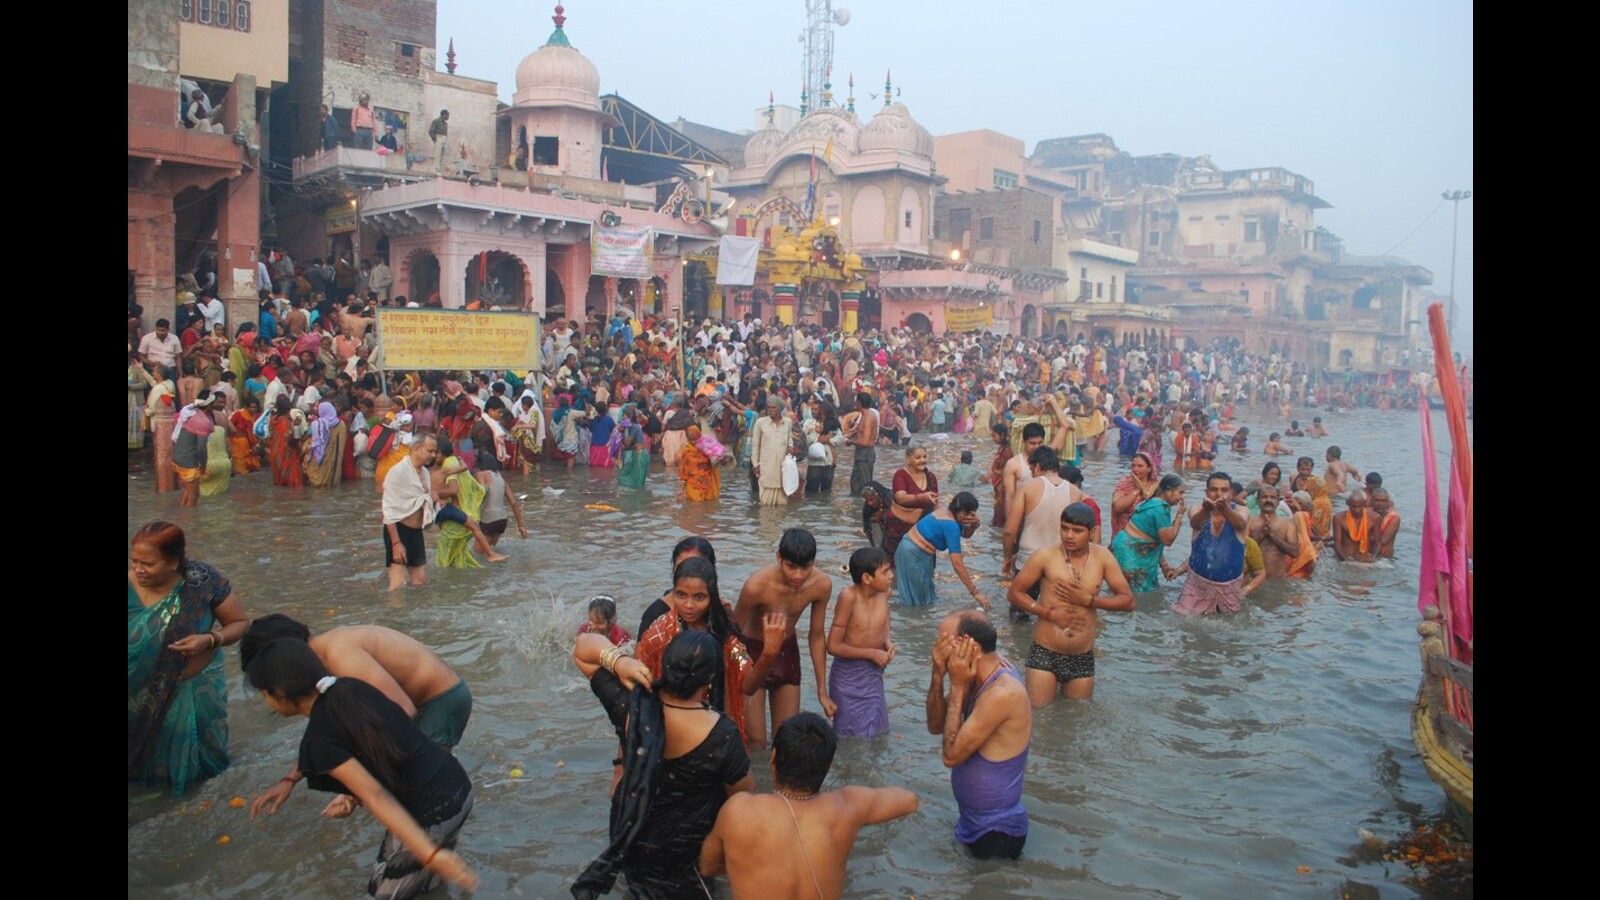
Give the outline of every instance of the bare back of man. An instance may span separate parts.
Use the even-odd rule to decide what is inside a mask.
[[[917,808],[917,799],[910,791],[897,787],[874,788],[849,786],[795,802],[777,794],[741,793],[727,799],[701,853],[701,871],[707,874],[725,871],[734,897],[788,898],[843,897],[846,865],[860,828],[909,814]]]
[[[797,624],[809,606],[810,614],[807,640],[822,709],[831,719],[835,705],[826,692],[826,610],[832,595],[832,580],[812,565],[798,566],[780,557],[778,561],[759,570],[747,579],[740,592],[733,616],[745,635],[761,634],[763,617],[771,610],[786,613],[789,624],[783,647],[760,647],[761,652],[751,654],[758,661],[767,652],[780,654],[763,684],[746,699],[746,739],[751,748],[765,747],[769,732],[767,728],[770,695],[770,718],[772,731],[800,709],[800,666],[798,652]]]
[[[462,679],[436,653],[411,637],[393,629],[375,625],[342,626],[313,636],[309,643],[331,675],[361,679],[379,690],[414,717],[417,707],[453,688]]]

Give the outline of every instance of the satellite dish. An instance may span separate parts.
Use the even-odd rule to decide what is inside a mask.
[[[846,8],[840,8],[834,12],[833,21],[840,26],[844,26],[849,23],[851,16],[850,11]]]

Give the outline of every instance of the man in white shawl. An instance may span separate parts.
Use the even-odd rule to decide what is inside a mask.
[[[437,442],[431,434],[423,434],[411,442],[407,459],[392,466],[385,476],[382,494],[383,534],[385,560],[389,576],[388,590],[393,591],[409,580],[412,585],[422,585],[425,581],[426,548],[422,530],[433,522],[438,509],[438,499],[432,490],[427,468],[433,461],[437,451]]]

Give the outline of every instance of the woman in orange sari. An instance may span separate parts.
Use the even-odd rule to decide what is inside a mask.
[[[304,485],[302,461],[301,440],[305,432],[305,418],[303,413],[294,407],[287,394],[279,394],[269,423],[268,460],[273,470],[274,484],[298,488]]]
[[[678,493],[678,499],[693,502],[716,500],[720,495],[720,474],[714,463],[697,445],[702,435],[699,426],[691,425],[686,430],[687,440],[679,451],[676,464],[682,486]]]
[[[1332,500],[1327,491],[1323,480],[1313,474],[1315,462],[1311,457],[1303,456],[1297,459],[1297,472],[1291,481],[1292,491],[1303,491],[1309,494],[1312,499],[1311,506],[1306,511],[1310,513],[1310,528],[1312,536],[1319,541],[1324,541],[1332,537],[1333,513]]]
[[[1300,550],[1296,557],[1289,561],[1286,573],[1289,577],[1309,579],[1314,572],[1319,553],[1319,544],[1312,536],[1310,507],[1313,503],[1310,493],[1303,491],[1296,491],[1290,495],[1290,504],[1297,531]]]
[[[261,460],[258,451],[259,440],[254,433],[254,425],[260,414],[260,403],[252,399],[242,408],[234,412],[230,419],[232,430],[228,437],[228,449],[235,476],[253,473],[261,468]]]

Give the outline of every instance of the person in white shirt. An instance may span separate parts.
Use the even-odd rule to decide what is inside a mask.
[[[298,408],[307,413],[308,417],[315,411],[322,398],[322,390],[325,386],[325,374],[318,368],[312,370],[307,378],[307,386],[296,404]],[[271,393],[271,386],[269,385],[269,396]]]
[[[205,320],[205,334],[211,334],[216,326],[225,324],[226,314],[224,305],[216,296],[207,296],[197,305]]]
[[[144,335],[139,344],[138,353],[141,360],[148,366],[157,366],[174,367],[178,356],[183,352],[182,342],[177,336],[171,333],[169,319],[157,319],[155,331]]]

